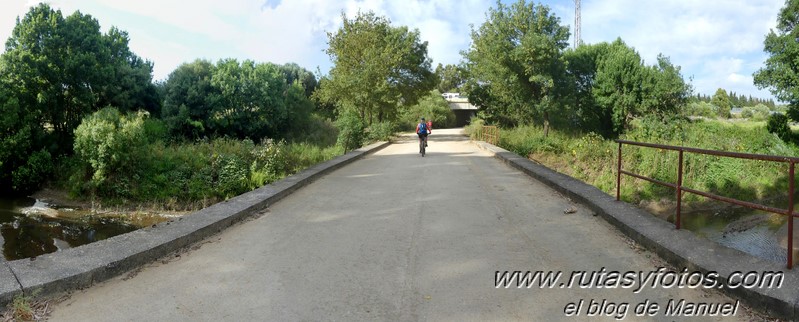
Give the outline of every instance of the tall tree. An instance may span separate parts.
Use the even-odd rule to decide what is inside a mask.
[[[275,64],[263,63],[258,64],[247,59],[241,63],[234,59],[225,59],[218,63],[211,81],[212,85],[220,91],[220,99],[209,121],[213,131],[220,135],[229,135],[241,138],[250,138],[254,140],[281,135],[280,130],[285,127],[285,123],[287,119],[286,96],[288,88],[285,77]]]
[[[407,27],[393,27],[387,18],[379,16],[372,12],[364,13],[359,12],[351,21],[342,14],[343,26],[334,33],[328,33],[328,46],[327,52],[334,64],[328,78],[323,78],[315,95],[322,103],[334,104],[340,112],[344,110],[353,110],[364,120],[370,124],[375,121],[396,120],[400,105],[412,105],[422,96],[429,92],[435,86],[435,80],[431,71],[431,62],[427,55],[427,42],[421,42],[418,30],[409,31]]]
[[[575,111],[574,116],[579,123],[579,127],[587,131],[594,131],[606,137],[616,137],[627,129],[631,119],[644,116],[656,116],[663,120],[676,113],[692,97],[690,84],[685,83],[679,72],[680,68],[672,65],[667,57],[659,55],[657,65],[645,66],[639,54],[631,47],[627,46],[620,38],[612,43],[584,44],[573,50],[569,50],[563,55],[568,63],[567,72],[575,85],[572,101]]]
[[[307,121],[314,106],[307,96],[301,80],[296,78],[290,85],[283,67],[270,63],[258,63],[248,60],[241,62],[234,59],[222,59],[215,65],[205,60],[199,60],[181,65],[170,74],[164,86],[164,105],[162,114],[173,136],[188,138],[229,136],[240,138],[249,138],[257,141],[266,137],[275,138],[286,138],[290,131],[298,131]]]
[[[449,64],[445,66],[439,63],[435,70],[435,75],[437,76],[438,82],[437,88],[440,93],[453,92],[458,92],[461,86],[465,83],[465,79],[462,72],[458,66]]]
[[[799,0],[787,0],[780,12],[777,21],[777,31],[771,29],[764,42],[764,49],[770,56],[766,61],[764,67],[754,73],[754,82],[760,89],[769,88],[779,101],[788,102],[788,116],[795,121],[799,120],[799,64],[796,63],[799,56],[799,31],[797,27],[799,23]]]
[[[163,86],[163,94],[164,100],[161,115],[173,136],[194,139],[212,135],[207,123],[221,98],[221,92],[210,83],[216,68],[214,64],[206,60],[196,60],[190,63],[185,63],[177,67],[168,77]]]
[[[647,81],[645,74],[646,69],[639,54],[632,48],[626,45],[621,39],[617,39],[610,47],[608,52],[602,58],[599,63],[593,93],[595,99],[604,111],[610,111],[613,135],[617,135],[624,132],[631,119],[642,114],[640,110],[643,97],[643,84]]]
[[[527,124],[539,119],[547,131],[551,114],[560,106],[559,102],[569,91],[570,84],[565,76],[565,65],[562,60],[562,52],[568,46],[569,28],[560,24],[560,19],[550,12],[549,7],[522,0],[518,1],[509,6],[497,1],[496,8],[490,8],[485,22],[477,29],[471,31],[472,47],[463,54],[470,81],[465,86],[470,101],[484,108],[485,113],[493,120],[508,125]]]
[[[44,164],[49,160],[47,156],[72,152],[73,132],[84,116],[106,105],[116,104],[125,109],[145,108],[156,112],[159,99],[151,80],[152,64],[141,60],[128,49],[127,35],[113,27],[108,34],[101,34],[99,22],[91,16],[76,12],[65,18],[60,11],[51,9],[47,4],[42,3],[30,9],[22,19],[18,18],[10,38],[6,41],[6,49],[0,58],[0,74],[5,82],[14,86],[7,87],[7,95],[14,103],[5,105],[4,110],[16,109],[25,118],[18,118],[19,125],[5,131],[0,141],[7,142],[9,137],[25,137],[32,141],[26,146],[3,143],[0,150],[16,149],[15,160],[0,160],[5,170],[15,174],[16,179],[0,176],[0,189],[10,187],[18,191],[33,189],[46,178],[40,174],[51,166]],[[25,182],[21,186],[10,181]]]
[[[732,104],[726,90],[719,88],[713,96],[711,102],[715,106],[716,110],[718,116],[726,118],[729,118],[732,106]]]
[[[314,74],[310,71],[302,67],[295,63],[289,63],[279,66],[279,68],[284,75],[288,84],[292,84],[296,81],[301,85],[304,90],[307,97],[311,97],[312,94],[318,86],[318,82]]]

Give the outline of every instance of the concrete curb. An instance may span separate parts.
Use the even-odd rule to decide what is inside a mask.
[[[731,274],[736,271],[745,272],[784,272],[784,281],[781,288],[755,288],[749,289],[724,287],[721,291],[740,300],[751,307],[783,319],[799,320],[799,287],[799,267],[788,271],[783,264],[762,260],[737,250],[725,247],[696,235],[686,230],[676,230],[672,224],[659,219],[647,212],[624,202],[619,202],[609,195],[596,188],[581,181],[550,169],[511,152],[482,141],[475,144],[511,166],[542,182],[575,201],[585,205],[609,222],[630,238],[657,254],[678,269],[686,268],[690,271],[717,272],[721,280],[726,284]]]
[[[86,245],[29,259],[2,262],[0,266],[0,307],[4,307],[20,294],[42,296],[88,287],[95,283],[108,279],[149,263],[168,254],[209,237],[267,207],[300,188],[327,174],[368,154],[373,153],[391,144],[390,142],[379,142],[311,167],[284,179],[211,206],[184,217]]]

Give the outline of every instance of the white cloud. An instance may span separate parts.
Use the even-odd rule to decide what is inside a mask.
[[[155,62],[155,79],[162,79],[180,63],[200,58],[215,60],[228,57],[280,63],[295,62],[307,68],[327,72],[331,62],[323,51],[327,46],[325,32],[335,31],[341,24],[341,12],[352,18],[359,11],[371,10],[388,17],[394,25],[406,25],[419,30],[422,40],[428,41],[428,52],[435,63],[458,63],[461,58],[459,52],[469,48],[470,23],[478,27],[485,19],[485,11],[495,4],[493,0],[246,0],[198,0],[189,2],[173,0],[85,0],[79,1],[51,0],[51,6],[62,9],[65,15],[77,10],[90,14],[99,20],[104,29],[114,25],[129,32],[134,52]],[[786,0],[735,0],[713,1],[677,0],[648,1],[628,0],[582,0],[582,32],[584,43],[611,41],[620,36],[627,43],[637,49],[648,63],[654,63],[658,52],[670,56],[673,63],[682,66],[683,75],[694,79],[697,92],[712,93],[717,87],[735,86],[748,93],[769,97],[767,92],[757,90],[749,81],[751,74],[761,66],[765,57],[762,53],[762,40],[769,29],[775,27],[776,15]],[[38,0],[0,0],[0,40],[8,39],[17,15],[23,15]],[[561,19],[561,24],[572,25],[574,17],[573,0],[544,0]],[[736,60],[741,61],[725,71],[713,70]]]
[[[619,35],[627,44],[636,48],[648,63],[653,63],[660,52],[669,56],[674,64],[682,66],[684,77],[693,76],[697,93],[712,94],[718,87],[735,86],[749,95],[770,96],[768,92],[757,90],[751,82],[751,75],[763,61],[751,61],[761,57],[764,35],[776,25],[777,13],[784,4],[785,0],[736,0],[714,1],[674,0],[657,1],[609,0],[584,1],[583,6],[583,41],[589,43],[614,40]],[[726,73],[707,72],[719,61],[730,62],[729,58],[744,60],[734,66],[736,70]]]

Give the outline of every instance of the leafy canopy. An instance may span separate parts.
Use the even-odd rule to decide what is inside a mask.
[[[799,120],[799,64],[796,63],[799,56],[799,32],[796,28],[799,24],[799,0],[787,0],[784,7],[780,11],[777,22],[777,31],[771,29],[764,42],[764,51],[769,54],[764,67],[754,73],[754,83],[760,88],[769,88],[777,99],[788,103],[789,107],[788,116],[794,120]]]
[[[342,14],[342,27],[334,33],[328,33],[328,48],[326,52],[335,64],[328,77],[322,79],[315,96],[321,103],[335,105],[340,114],[346,111],[352,111],[368,123],[397,120],[399,106],[413,104],[435,86],[435,80],[431,71],[431,61],[427,55],[427,42],[421,42],[418,30],[409,31],[406,26],[396,27],[392,26],[389,20],[372,12],[363,13],[359,12],[351,21]]]
[[[472,44],[471,49],[463,53],[469,78],[465,88],[471,102],[482,107],[490,121],[507,125],[528,124],[539,118],[547,125],[550,113],[554,111],[569,87],[565,77],[565,66],[562,60],[562,52],[568,46],[569,28],[560,24],[560,19],[551,12],[549,7],[520,0],[509,6],[497,1],[496,8],[489,8],[487,19],[478,29],[471,31]]]
[[[43,3],[31,8],[23,17],[18,19],[10,37],[5,44],[5,51],[0,58],[0,128],[0,170],[0,190],[22,192],[35,189],[47,178],[52,159],[72,152],[73,132],[85,116],[106,106],[113,105],[123,111],[142,109],[155,112],[159,109],[158,93],[151,81],[152,63],[141,59],[128,49],[128,34],[113,27],[105,34],[101,33],[99,22],[91,16],[76,12],[66,17]]]

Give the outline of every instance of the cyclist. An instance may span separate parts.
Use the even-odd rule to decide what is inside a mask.
[[[423,116],[419,124],[417,124],[416,133],[419,137],[420,141],[424,141],[426,147],[427,143],[427,137],[429,133],[428,123],[425,122],[425,118]]]
[[[426,124],[427,126],[427,128],[428,136],[432,134],[432,121],[430,120],[428,120]],[[428,145],[428,137],[425,137],[425,147],[429,146]]]

